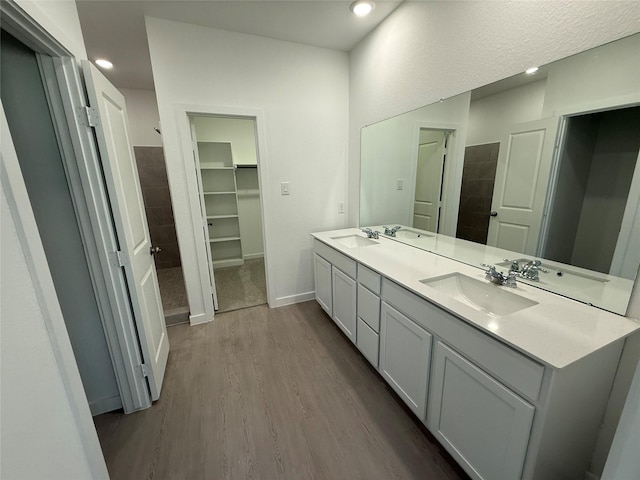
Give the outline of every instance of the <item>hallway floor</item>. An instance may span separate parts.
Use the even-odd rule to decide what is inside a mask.
[[[356,479],[463,479],[468,478],[439,445],[316,303],[314,301],[273,309],[261,305],[218,315],[215,322],[198,326],[178,325],[169,329],[171,349],[161,397],[150,409],[129,415],[109,412],[94,419],[111,478],[118,479]]]

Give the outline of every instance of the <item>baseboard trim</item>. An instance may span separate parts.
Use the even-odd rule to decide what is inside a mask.
[[[89,402],[90,409],[92,416],[96,416],[105,413],[117,410],[123,407],[122,402],[120,395],[114,395]]]
[[[264,256],[264,253],[255,253],[253,254],[249,254],[243,255],[243,259],[246,260],[261,258],[265,257]]]
[[[276,308],[288,305],[305,302],[311,300],[315,299],[315,291],[283,297],[276,298],[274,302],[270,307],[272,308]]]
[[[202,314],[193,315],[189,315],[189,322],[191,326],[207,323],[212,321],[214,319],[212,318],[207,318],[206,314],[204,313],[200,313]]]

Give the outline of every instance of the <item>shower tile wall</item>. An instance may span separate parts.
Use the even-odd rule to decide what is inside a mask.
[[[181,266],[174,218],[172,208],[164,156],[162,147],[135,146],[134,149],[150,232],[151,239],[154,246],[159,246],[162,250],[155,258],[157,269],[177,267]]]
[[[465,151],[458,221],[456,237],[466,240],[486,244],[487,240],[492,199],[500,142],[466,147]]]

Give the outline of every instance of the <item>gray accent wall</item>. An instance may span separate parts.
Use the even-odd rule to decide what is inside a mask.
[[[119,391],[100,316],[74,208],[35,55],[31,50],[3,31],[1,41],[1,97],[38,228],[86,395],[94,415],[119,408],[121,404]],[[37,378],[25,378],[25,382],[39,381]]]

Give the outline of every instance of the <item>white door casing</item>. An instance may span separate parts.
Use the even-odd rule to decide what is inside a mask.
[[[169,344],[153,257],[151,253],[151,244],[139,179],[129,135],[126,108],[123,95],[88,61],[83,61],[82,66],[90,104],[98,113],[99,117],[95,130],[116,229],[120,245],[119,260],[124,269],[144,362],[143,373],[147,376],[152,399],[157,400],[160,394],[169,351]]]
[[[442,132],[435,132],[440,138],[418,145],[418,155],[414,204],[413,227],[437,233],[440,204],[445,143],[446,135]]]
[[[545,204],[548,180],[550,175],[558,124],[557,116],[516,125],[502,136],[492,203],[492,216],[490,220],[487,244],[493,246],[532,255],[537,254],[539,236]]]

